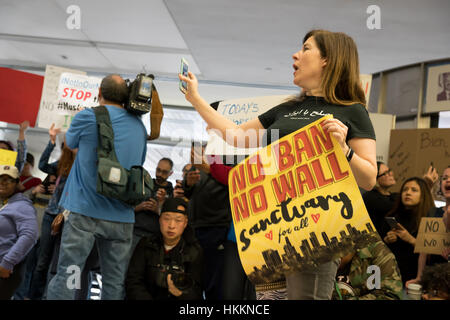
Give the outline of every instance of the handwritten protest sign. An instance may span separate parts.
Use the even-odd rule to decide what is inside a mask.
[[[243,98],[220,101],[217,111],[228,119],[239,125],[255,118],[259,115],[267,111],[273,107],[284,102],[293,97],[292,95],[277,95],[273,96],[264,96]],[[211,131],[209,140],[205,152],[208,155],[247,155],[256,152],[257,148],[237,148],[228,144],[218,135]]]
[[[364,247],[378,237],[368,215],[355,179],[346,158],[336,140],[322,130],[322,122],[332,116],[328,115],[293,133],[282,138],[253,154],[230,171],[229,178],[229,195],[239,254],[244,268],[250,280],[255,284],[260,284],[277,281],[293,270],[300,270],[307,266],[313,266],[336,259],[347,254],[356,247]]]
[[[391,190],[398,192],[402,184],[407,178],[414,176],[422,177],[429,167],[432,162],[438,173],[442,173],[445,168],[450,164],[450,129],[433,128],[427,129],[403,129],[391,130],[389,150],[389,159],[388,164],[389,168],[393,170],[397,183]]]
[[[85,72],[51,65],[47,65],[46,68],[40,103],[38,118],[38,127],[49,129],[54,122],[57,128],[63,128],[63,132],[68,129],[67,123],[70,118],[68,115],[58,112],[57,108],[58,102],[58,89],[60,82],[61,74],[65,72],[69,72],[73,74],[85,74]]]
[[[64,122],[61,128],[66,131],[70,125],[72,119],[77,112],[85,108],[98,106],[98,101],[97,99],[102,78],[92,77],[84,75],[68,73],[61,73],[58,89],[58,103],[56,107],[57,114],[64,117]]]
[[[8,165],[15,166],[15,164],[17,156],[17,152],[8,150],[0,149],[0,165]]]
[[[450,247],[450,232],[446,230],[446,228],[442,218],[422,218],[419,227],[419,229],[414,250],[414,252],[426,253],[431,254],[436,254],[440,255],[446,247]]]

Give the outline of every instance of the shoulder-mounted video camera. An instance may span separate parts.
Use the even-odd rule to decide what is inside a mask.
[[[125,104],[125,109],[131,113],[135,114],[140,115],[150,112],[152,104],[152,92],[154,89],[153,81],[155,76],[151,74],[147,75],[141,73],[137,75],[135,80],[131,82],[129,79],[125,80],[127,84],[129,91],[129,96],[128,100]]]

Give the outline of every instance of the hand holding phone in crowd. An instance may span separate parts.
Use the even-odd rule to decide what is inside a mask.
[[[183,181],[181,180],[176,180],[176,184],[174,188],[173,197],[176,198],[180,198],[184,197],[184,190],[182,185]]]
[[[184,58],[182,58],[181,61],[180,74],[184,76],[184,77],[188,77],[188,64]],[[186,81],[180,78],[179,87],[182,93],[183,92],[185,94],[187,93],[188,85]]]

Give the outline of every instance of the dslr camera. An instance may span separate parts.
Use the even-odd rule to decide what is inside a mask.
[[[172,275],[171,277],[175,287],[182,291],[191,288],[194,284],[193,280],[189,274],[184,271],[184,268],[177,265],[169,265],[159,264],[155,267],[157,267],[159,272],[156,273],[156,281],[157,285],[164,288],[168,288],[167,282],[167,278],[168,274]]]
[[[128,99],[125,104],[125,109],[129,112],[137,115],[141,115],[150,112],[151,108],[152,96],[152,91],[154,88],[153,81],[155,76],[151,74],[145,75],[143,72],[137,75],[135,80],[131,82],[129,79],[125,80],[127,84],[129,92]]]

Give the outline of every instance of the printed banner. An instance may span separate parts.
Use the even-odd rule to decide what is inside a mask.
[[[232,169],[229,175],[229,195],[239,254],[244,268],[250,280],[255,284],[271,283],[283,279],[285,274],[295,270],[301,270],[307,266],[316,266],[343,256],[351,252],[356,247],[365,247],[379,237],[369,217],[356,182],[346,158],[336,140],[322,130],[322,122],[332,116],[328,115],[260,150]]]
[[[446,228],[442,218],[422,218],[420,224],[415,246],[414,250],[415,254],[416,252],[441,255],[444,249],[450,247],[450,232],[446,230]]]
[[[0,165],[6,165],[15,166],[17,156],[17,152],[8,150],[0,149]]]

